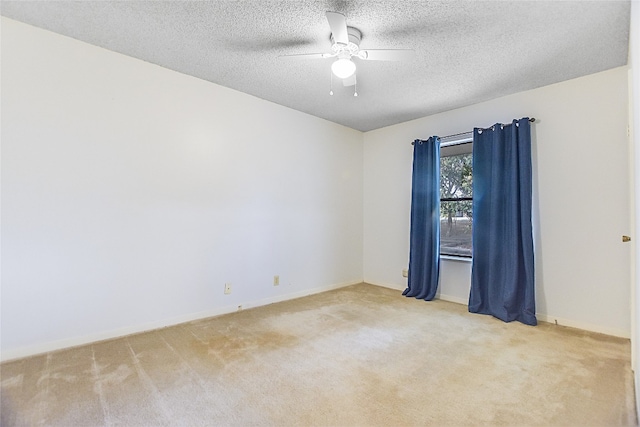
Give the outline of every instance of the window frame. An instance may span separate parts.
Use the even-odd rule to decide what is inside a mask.
[[[473,133],[471,132],[455,135],[448,137],[441,138],[440,143],[440,158],[472,153],[473,151]],[[452,154],[445,156],[442,155],[442,148],[463,145],[467,145],[468,143],[471,147],[471,150],[466,152],[461,152],[457,154]],[[440,253],[440,258],[458,261],[466,261],[470,262],[472,259],[472,252],[470,255],[452,254],[444,254]],[[473,201],[473,193],[471,197],[449,198],[439,198],[440,207],[442,202],[448,202]],[[440,247],[441,249],[442,235],[442,226],[440,232]],[[473,218],[471,218],[471,225],[473,230]],[[442,176],[440,170],[440,180]],[[472,179],[473,177],[473,171],[472,173]]]

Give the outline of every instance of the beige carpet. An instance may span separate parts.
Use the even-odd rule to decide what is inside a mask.
[[[547,324],[531,327],[516,323],[506,324],[487,316],[469,314],[464,306],[441,301],[427,302],[402,297],[398,291],[361,284],[301,299],[7,363],[1,365],[3,426],[28,425],[90,426],[95,425],[149,426],[302,425],[435,425],[595,425],[600,426],[635,425],[629,341]]]

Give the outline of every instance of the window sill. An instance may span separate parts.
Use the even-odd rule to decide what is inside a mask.
[[[440,255],[440,259],[443,260],[453,261],[470,263],[472,262],[472,258],[468,257],[462,257],[447,255]]]

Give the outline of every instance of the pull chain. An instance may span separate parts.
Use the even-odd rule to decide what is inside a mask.
[[[329,93],[332,97],[334,93],[333,94],[332,86],[333,78],[333,74],[330,70],[330,91]]]
[[[354,75],[355,82],[354,85],[354,97],[357,97],[358,96],[357,89],[357,76]]]

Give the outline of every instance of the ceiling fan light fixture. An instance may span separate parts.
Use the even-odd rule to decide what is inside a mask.
[[[356,69],[355,63],[349,59],[345,58],[340,58],[333,63],[331,67],[333,74],[342,79],[347,78],[351,76],[355,73]]]

